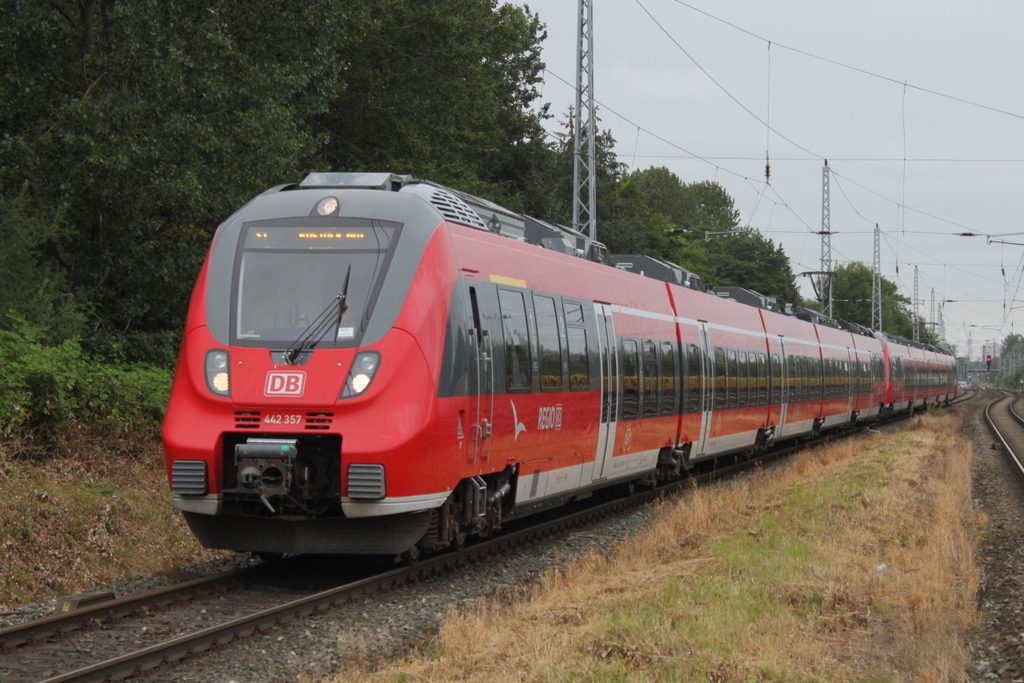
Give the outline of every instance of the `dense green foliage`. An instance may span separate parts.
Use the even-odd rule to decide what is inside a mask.
[[[19,455],[33,452],[33,445],[6,441],[15,434],[32,433],[43,446],[61,435],[60,431],[75,423],[95,424],[115,420],[125,423],[156,420],[162,416],[170,384],[170,374],[167,370],[146,366],[98,364],[81,347],[77,340],[69,339],[57,344],[43,345],[39,340],[40,330],[22,320],[16,320],[14,331],[0,330],[0,386],[0,453]]]
[[[870,327],[872,322],[873,271],[867,266],[857,261],[837,268],[833,281],[833,312],[836,317]],[[895,283],[883,277],[881,282],[882,298],[882,328],[885,332],[913,340],[915,319],[910,299],[898,294],[898,289]],[[926,326],[919,315],[915,322],[919,328],[919,339],[926,343],[938,343],[936,334]]]

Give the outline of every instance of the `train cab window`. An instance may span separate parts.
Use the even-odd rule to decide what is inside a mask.
[[[554,298],[535,294],[534,299],[538,332],[540,363],[540,385],[542,390],[555,391],[563,388],[561,347],[558,322]]]
[[[658,361],[657,348],[652,341],[644,341],[642,345],[643,351],[643,366],[642,370],[643,380],[643,417],[654,417],[659,414],[658,403],[659,365]]]
[[[578,327],[568,327],[567,331],[569,358],[570,389],[576,391],[584,391],[589,389],[589,366],[586,330]]]
[[[678,413],[678,401],[677,380],[678,374],[675,347],[672,343],[662,342],[660,346],[660,356],[661,368],[659,389],[661,410],[659,415],[673,415]]]
[[[530,390],[532,382],[530,346],[525,304],[522,292],[499,289],[499,301],[501,310],[505,345],[505,369],[507,390]]]
[[[625,339],[622,342],[622,420],[635,419],[639,416],[640,379],[639,374],[639,359],[637,341]]]
[[[566,323],[570,325],[575,324],[584,325],[584,318],[582,305],[580,303],[571,301],[564,301],[563,305]]]
[[[714,353],[714,410],[724,410],[727,406],[727,371],[726,354],[725,349],[719,348],[715,348]]]
[[[727,349],[728,365],[728,377],[727,382],[728,386],[727,397],[727,408],[734,408],[738,407],[739,401],[738,364],[736,349]]]

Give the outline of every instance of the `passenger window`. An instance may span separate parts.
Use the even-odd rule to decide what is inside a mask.
[[[658,400],[659,366],[656,347],[654,343],[649,341],[643,341],[643,414],[644,418],[657,416],[659,412]]]
[[[586,332],[584,328],[571,327],[567,328],[569,359],[570,390],[589,390],[589,365]]]
[[[661,369],[660,384],[661,415],[673,415],[678,413],[677,398],[677,378],[678,374],[676,366],[675,348],[673,344],[663,342],[660,346]]]
[[[685,412],[690,413],[702,412],[702,404],[703,382],[700,348],[693,344],[686,344],[686,384],[684,388],[685,394]]]
[[[635,419],[639,416],[639,363],[637,342],[632,340],[622,340],[622,353],[623,403],[622,420]]]
[[[525,303],[522,292],[505,290],[501,289],[499,293],[505,344],[505,361],[506,385],[508,390],[530,390],[532,383],[530,348]]]
[[[739,392],[738,375],[738,368],[737,353],[735,349],[730,349],[727,351],[728,357],[728,377],[727,408],[734,408],[738,407],[738,396]]]
[[[566,324],[584,324],[584,319],[582,306],[579,302],[565,301],[564,300],[563,305],[565,316]]]
[[[749,390],[750,386],[749,379],[749,372],[748,353],[745,351],[737,351],[738,365],[738,375],[737,379],[738,393],[738,407],[747,407],[749,404]]]
[[[767,354],[763,352],[758,352],[758,405],[768,405],[769,387],[769,381],[767,361]]]
[[[725,349],[719,348],[715,348],[714,352],[715,356],[715,391],[714,406],[716,411],[723,410],[727,407],[727,370]]]
[[[548,296],[534,295],[534,302],[537,319],[540,361],[540,385],[542,390],[557,390],[563,387],[560,337],[554,299]]]

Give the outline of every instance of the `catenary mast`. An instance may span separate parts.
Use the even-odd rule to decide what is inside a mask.
[[[596,181],[595,138],[596,124],[593,94],[593,47],[592,24],[592,0],[579,0],[576,120],[574,130],[573,221],[573,228],[591,238],[596,240]]]

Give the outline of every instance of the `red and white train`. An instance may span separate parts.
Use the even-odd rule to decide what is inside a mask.
[[[253,199],[219,227],[193,294],[163,433],[172,497],[198,539],[206,547],[270,553],[411,554],[461,544],[469,534],[488,534],[507,520],[584,497],[611,485],[676,477],[695,462],[737,453],[949,399],[956,393],[954,359],[948,353],[800,311],[788,315],[750,291],[726,288],[707,294],[696,278],[678,267],[643,257],[611,257],[586,237],[428,182],[387,174],[312,174],[299,184],[276,187]]]

